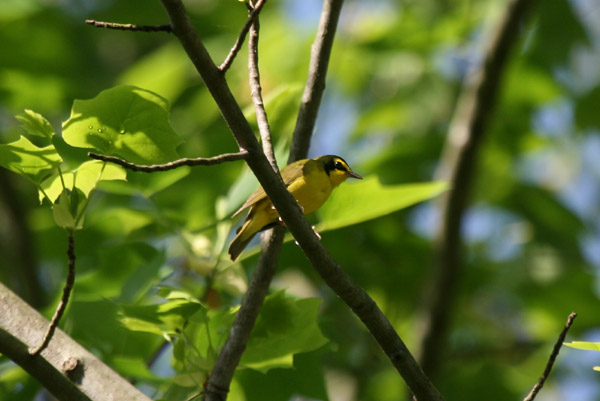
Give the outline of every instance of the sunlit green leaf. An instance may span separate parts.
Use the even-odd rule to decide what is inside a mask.
[[[118,86],[101,92],[96,98],[88,100],[75,100],[73,106],[70,118],[63,123],[63,138],[69,145],[77,147],[90,148],[104,154],[120,156],[134,163],[147,164],[164,163],[178,158],[176,147],[182,142],[168,122],[169,112],[169,105],[167,100],[158,95],[147,90],[130,86]]]
[[[430,199],[444,192],[449,187],[443,182],[438,182],[407,184],[388,186],[382,185],[376,177],[368,177],[359,182],[342,184],[339,188],[334,190],[329,200],[318,211],[321,221],[317,228],[317,231],[331,230],[377,218],[407,207],[422,201]]]
[[[27,132],[31,135],[43,137],[49,139],[54,135],[54,130],[53,128],[46,118],[45,118],[40,114],[28,109],[27,109],[22,113],[14,117],[22,123],[21,127]]]
[[[47,195],[50,201],[54,202],[63,190],[63,186],[68,189],[79,188],[83,193],[87,197],[100,181],[113,180],[126,180],[126,171],[121,167],[116,165],[95,160],[90,160],[80,165],[75,171],[71,172],[63,173],[61,177],[58,173],[47,179],[41,183],[41,189],[39,195],[41,201]]]
[[[0,166],[20,174],[37,184],[50,172],[59,166],[62,160],[52,145],[41,148],[34,145],[25,137],[21,137],[19,140],[8,144],[0,144]]]
[[[573,348],[585,350],[591,350],[600,352],[600,343],[596,342],[571,341],[573,342],[565,342],[564,345]]]

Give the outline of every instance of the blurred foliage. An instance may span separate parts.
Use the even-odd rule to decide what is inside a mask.
[[[176,39],[169,34],[113,31],[86,26],[85,19],[141,24],[164,24],[167,19],[159,1],[52,1],[4,1],[0,5],[0,190],[0,279],[50,316],[60,296],[66,270],[66,230],[76,230],[77,276],[71,302],[60,327],[155,399],[181,400],[199,391],[224,340],[257,259],[251,249],[234,265],[224,255],[234,223],[227,218],[258,185],[242,162],[150,174],[130,172],[86,158],[90,148],[143,164],[236,151],[237,147],[210,96]],[[501,400],[522,398],[536,381],[569,312],[579,312],[569,337],[597,342],[600,253],[600,138],[597,107],[600,90],[598,1],[555,1],[551,7],[539,5],[521,28],[521,38],[507,68],[500,97],[479,161],[472,206],[465,215],[466,264],[441,375],[434,381],[446,399]],[[482,49],[506,3],[502,1],[346,1],[332,56],[327,89],[310,154],[340,154],[367,180],[361,185],[343,185],[315,219],[324,228],[323,243],[347,271],[375,299],[412,350],[419,342],[417,316],[432,269],[435,232],[439,217],[437,203],[429,202],[399,210],[440,193],[444,184],[432,183],[463,78],[481,62]],[[274,285],[231,388],[231,400],[288,400],[298,397],[327,400],[397,400],[407,395],[405,385],[357,318],[322,282],[292,241],[285,244]],[[281,163],[286,160],[320,9],[319,2],[270,1],[261,14],[260,66],[264,97]],[[193,22],[217,64],[227,55],[248,13],[238,1],[194,0],[185,2]],[[582,381],[579,366],[591,370],[579,351],[564,349],[551,379],[542,392],[569,400],[600,399],[598,377]],[[27,374],[2,357],[0,361],[0,400],[30,400],[43,391]],[[244,48],[226,77],[248,120],[256,124],[247,83],[246,52]]]

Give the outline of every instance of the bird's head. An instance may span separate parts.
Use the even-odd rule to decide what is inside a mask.
[[[342,182],[351,177],[353,178],[362,179],[362,177],[354,172],[352,170],[349,166],[345,160],[338,156],[332,155],[324,155],[326,156],[321,156],[315,159],[322,164],[325,171],[328,175],[334,187],[338,185]]]

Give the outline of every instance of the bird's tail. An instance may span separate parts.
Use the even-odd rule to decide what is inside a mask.
[[[242,252],[257,233],[255,232],[249,235],[247,232],[250,224],[250,220],[247,220],[240,228],[237,232],[236,236],[233,240],[230,246],[228,251],[232,261],[235,261]]]

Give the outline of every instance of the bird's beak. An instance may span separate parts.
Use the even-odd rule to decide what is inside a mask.
[[[356,178],[359,179],[363,179],[363,177],[352,171],[349,171],[348,173],[350,177]]]

